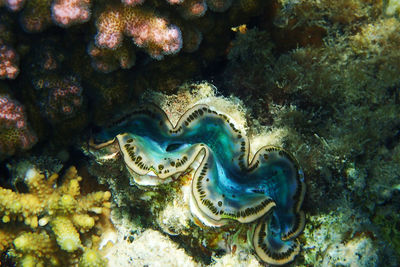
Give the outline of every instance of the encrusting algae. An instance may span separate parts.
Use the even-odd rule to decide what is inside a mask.
[[[111,193],[107,191],[98,191],[85,195],[81,195],[79,182],[83,179],[78,175],[75,167],[70,167],[63,177],[61,186],[56,184],[59,177],[56,173],[47,178],[33,167],[26,172],[24,181],[28,189],[28,193],[19,193],[12,190],[0,187],[0,215],[1,219],[0,228],[0,251],[9,250],[8,254],[12,256],[19,266],[64,266],[75,264],[79,262],[79,266],[105,266],[106,262],[100,255],[96,247],[100,238],[94,234],[84,234],[96,228],[102,230],[101,217],[109,218]]]

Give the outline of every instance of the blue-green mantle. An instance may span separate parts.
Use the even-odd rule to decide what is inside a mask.
[[[247,138],[229,117],[214,110],[206,105],[196,105],[187,111],[174,126],[163,111],[154,106],[147,106],[128,115],[104,129],[94,137],[93,148],[104,147],[117,142],[125,163],[136,183],[143,185],[155,185],[169,181],[183,173],[189,168],[195,169],[192,183],[191,206],[192,213],[207,225],[220,226],[231,220],[236,220],[242,223],[248,223],[258,220],[258,224],[253,234],[253,246],[260,259],[271,264],[283,264],[292,260],[299,252],[299,245],[293,240],[304,228],[304,216],[300,209],[305,190],[303,173],[294,158],[287,152],[280,148],[268,146],[261,147],[250,159],[249,143]]]

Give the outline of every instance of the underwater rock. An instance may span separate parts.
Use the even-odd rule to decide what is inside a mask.
[[[345,244],[337,244],[333,246],[329,247],[325,254],[323,261],[322,266],[378,266],[378,250],[373,241],[369,237],[365,236],[362,236],[354,238]]]
[[[293,260],[299,252],[300,248],[294,238],[298,236],[304,227],[304,215],[300,210],[305,191],[304,176],[295,159],[287,152],[280,148],[269,146],[262,147],[252,157],[250,153],[250,145],[247,138],[234,120],[206,105],[202,104],[191,108],[181,117],[174,127],[166,114],[156,106],[149,106],[136,110],[95,135],[91,143],[91,152],[96,155],[98,148],[108,152],[112,155],[120,153],[128,170],[136,184],[143,186],[163,184],[175,180],[190,169],[195,170],[191,185],[190,212],[206,226],[222,226],[232,221],[247,223],[258,220],[258,224],[253,234],[252,243],[257,254],[263,261],[273,264],[284,264]]]
[[[112,247],[106,257],[111,262],[116,266],[194,266],[201,266],[195,262],[191,256],[187,255],[183,249],[179,247],[167,237],[163,235],[159,232],[151,229],[147,229],[131,242],[128,240],[121,240]]]

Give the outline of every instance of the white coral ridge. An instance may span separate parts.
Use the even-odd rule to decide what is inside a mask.
[[[167,237],[163,235],[159,232],[154,230],[149,229],[144,232],[131,243],[125,240],[119,240],[110,250],[105,257],[109,260],[108,261],[113,263],[113,266],[147,266],[151,267],[162,266],[183,266],[187,267],[196,266],[200,266],[193,259],[192,257],[186,254],[184,250],[177,245]]]
[[[345,244],[341,243],[332,245],[326,250],[324,258],[321,266],[341,266],[345,267],[368,266],[377,266],[378,260],[378,250],[374,243],[370,238],[366,237],[359,237],[351,240]]]

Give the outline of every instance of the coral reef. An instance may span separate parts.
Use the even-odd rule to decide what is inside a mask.
[[[21,104],[17,101],[11,98],[8,95],[0,94],[0,159],[14,154],[19,151],[26,150],[32,147],[36,143],[37,139],[36,135],[30,128],[28,124],[26,114]]]
[[[158,60],[163,59],[165,55],[169,55],[178,53],[184,45],[184,52],[193,52],[197,50],[202,40],[201,33],[206,30],[200,23],[191,24],[185,20],[191,20],[204,16],[207,9],[207,5],[218,5],[222,4],[225,8],[218,10],[221,12],[226,10],[232,4],[228,1],[211,1],[206,4],[206,1],[189,0],[191,1],[178,1],[168,4],[163,1],[156,3],[137,1],[110,4],[100,9],[99,14],[96,18],[97,33],[95,37],[95,44],[96,48],[91,45],[89,50],[91,55],[100,53],[105,55],[108,54],[109,60],[102,60],[104,63],[99,66],[115,66],[113,67],[97,67],[99,71],[109,72],[114,70],[119,66],[112,62],[119,58],[118,54],[118,50],[126,51],[125,47],[130,42],[124,42],[124,36],[131,37],[135,45],[145,51],[153,58]],[[161,8],[166,16],[160,16],[157,12],[153,12],[154,4],[157,8]],[[134,63],[128,64],[120,64],[122,68],[130,68]],[[176,12],[182,16],[180,17],[176,16]],[[134,60],[130,60],[127,62],[134,62]],[[173,23],[167,18],[170,17]],[[128,58],[135,58],[133,55]]]
[[[394,180],[399,173],[397,152],[399,127],[398,85],[400,81],[394,73],[400,71],[398,62],[400,41],[398,31],[399,19],[387,13],[388,3],[397,1],[313,1],[285,1],[281,0],[273,19],[274,27],[267,26],[263,29],[249,29],[244,32],[238,32],[228,55],[230,61],[224,75],[225,80],[220,87],[239,96],[252,107],[252,115],[260,119],[262,123],[277,129],[285,129],[288,133],[282,140],[290,151],[296,151],[296,158],[301,162],[306,175],[308,192],[305,203],[310,215],[309,221],[329,220],[320,225],[320,238],[326,238],[317,242],[314,236],[309,236],[306,229],[305,240],[315,243],[311,253],[305,246],[305,264],[323,264],[316,259],[328,251],[327,244],[331,245],[330,253],[337,244],[340,248],[357,233],[372,233],[370,250],[377,265],[396,266],[396,242],[387,240],[384,233],[394,231],[387,227],[386,220],[374,215],[381,214],[382,208],[397,200],[397,184]],[[354,223],[347,234],[332,228],[332,221],[354,215],[365,218],[362,223]],[[332,206],[343,207],[333,216],[329,215]],[[346,221],[341,219],[334,227],[343,227]]]
[[[190,170],[194,172],[191,183],[190,209],[192,214],[204,224],[211,226],[222,226],[234,220],[244,223],[252,222],[269,214],[266,218],[260,220],[254,232],[253,243],[256,253],[262,260],[272,264],[283,264],[293,260],[299,251],[299,246],[293,240],[304,228],[304,216],[300,209],[304,194],[304,176],[295,159],[288,153],[278,147],[262,146],[250,157],[250,145],[241,125],[225,114],[217,112],[211,107],[201,104],[192,107],[181,116],[176,124],[172,123],[163,111],[151,106],[136,110],[116,122],[96,135],[91,144],[93,150],[100,149],[114,153],[115,146],[121,154],[125,164],[135,183],[139,185],[158,185],[175,179]]]
[[[226,49],[229,45],[231,24],[245,23],[261,12],[256,10],[242,10],[241,1],[168,1],[163,0],[133,1],[42,0],[24,1],[14,1],[2,0],[0,4],[0,55],[0,79],[5,79],[17,98],[26,108],[30,123],[37,134],[39,141],[50,142],[57,146],[61,144],[69,145],[77,139],[77,133],[82,131],[93,121],[97,124],[106,124],[105,110],[119,109],[122,103],[127,107],[129,101],[134,102],[136,96],[146,89],[153,88],[165,91],[173,91],[176,87],[198,75],[226,54]],[[99,99],[104,100],[103,90],[95,90],[99,83],[104,89],[103,82],[119,88],[119,92],[112,96],[108,92],[109,102],[96,103]],[[223,4],[224,12],[207,11],[207,6],[217,6]],[[75,94],[69,90],[73,84],[80,88]],[[66,93],[64,97],[54,96],[56,92]],[[266,8],[262,1],[258,1],[257,7]],[[105,73],[110,75],[99,75],[94,72]],[[102,103],[109,105],[103,109]]]
[[[108,219],[110,204],[110,193],[106,191],[93,192],[86,195],[81,195],[79,182],[83,179],[77,173],[76,168],[72,167],[67,170],[60,186],[56,186],[58,174],[54,174],[49,177],[39,173],[35,168],[31,167],[26,173],[24,181],[28,189],[28,193],[19,193],[6,188],[0,188],[0,214],[2,221],[0,226],[1,238],[1,251],[8,249],[11,256],[22,266],[63,266],[70,265],[79,260],[83,266],[101,266],[106,263],[96,251],[99,238],[93,230],[98,229],[103,230],[100,218]],[[100,265],[92,265],[98,263]]]
[[[246,10],[241,14],[237,11],[242,8],[240,0],[236,5],[232,0],[216,1],[195,0],[179,1],[167,1],[163,0],[149,1],[116,1],[66,0],[51,1],[47,0],[21,1],[6,1],[0,2],[0,6],[5,4],[11,12],[20,12],[21,24],[25,31],[32,33],[42,32],[54,24],[64,28],[69,28],[74,25],[94,22],[97,30],[92,42],[88,44],[88,54],[94,57],[94,69],[105,73],[116,70],[119,66],[115,64],[115,60],[120,61],[121,68],[129,68],[134,65],[135,51],[128,48],[132,46],[131,42],[124,41],[124,36],[132,39],[135,45],[145,51],[153,58],[160,60],[166,55],[177,54],[181,49],[183,44],[187,42],[185,52],[195,52],[202,40],[201,36],[204,31],[211,35],[215,35],[209,29],[210,24],[214,23],[214,12],[220,13],[228,11],[231,7],[237,15],[229,20],[246,19],[246,13],[252,14],[255,10]],[[121,51],[125,54],[130,54],[123,63],[120,55]],[[209,21],[208,26],[203,22],[192,23],[200,18]],[[207,6],[212,12],[206,16]],[[224,31],[229,32],[228,25]],[[98,59],[100,52],[102,60]]]
[[[190,204],[195,170],[190,168],[168,182],[152,186],[139,186],[129,175],[122,157],[130,155],[115,146],[108,146],[95,152],[97,164],[76,149],[77,141],[86,150],[88,137],[118,117],[137,107],[141,99],[157,103],[174,125],[190,106],[196,103],[214,107],[242,126],[240,131],[248,136],[251,144],[250,158],[265,144],[281,147],[295,155],[305,173],[307,188],[304,203],[307,224],[298,241],[302,248],[292,264],[298,266],[353,265],[373,264],[377,266],[398,266],[400,257],[399,226],[400,123],[399,119],[400,19],[399,0],[308,0],[95,0],[0,0],[0,97],[4,113],[0,117],[0,170],[3,189],[12,187],[15,194],[30,194],[24,181],[26,171],[35,165],[46,177],[61,170],[60,162],[78,166],[85,164],[112,193],[114,203],[113,214],[125,215],[123,223],[130,226],[119,240],[126,245],[131,244],[150,228],[168,236],[153,232],[153,236],[189,265],[257,265],[252,240],[256,223],[245,224],[224,217],[220,227],[210,227],[206,207],[198,208],[197,214],[206,213],[201,219],[192,215]],[[39,225],[34,229],[22,222],[0,223],[1,244],[10,250],[0,256],[2,265],[13,259],[24,265],[38,265],[38,257],[48,265],[59,262],[86,265],[103,265],[97,243],[88,240],[104,230],[97,227],[101,220],[95,220],[95,226],[85,233],[70,232],[72,246],[55,237],[62,226],[73,229],[69,223],[61,217],[43,226]],[[28,154],[31,164],[9,174],[7,168]],[[219,211],[218,192],[208,199]],[[191,81],[211,81],[219,90],[203,84],[192,84]],[[146,247],[138,242],[129,249],[138,251],[145,252]],[[258,219],[273,225],[278,216],[268,221],[269,216]],[[76,247],[78,237],[82,245],[73,252],[66,252]],[[32,240],[39,242],[38,248],[30,247]],[[148,254],[136,254],[138,262]],[[63,181],[58,181],[53,190],[63,185]],[[360,253],[363,257],[352,257],[351,253]],[[130,262],[128,255],[120,261]],[[145,93],[150,88],[158,93]],[[217,186],[218,190],[227,190],[224,186]],[[145,259],[141,263],[150,263],[152,259]],[[185,250],[178,252],[176,244]],[[157,164],[152,172],[159,172]],[[46,159],[57,157],[57,162]],[[203,203],[193,198],[192,203]]]

